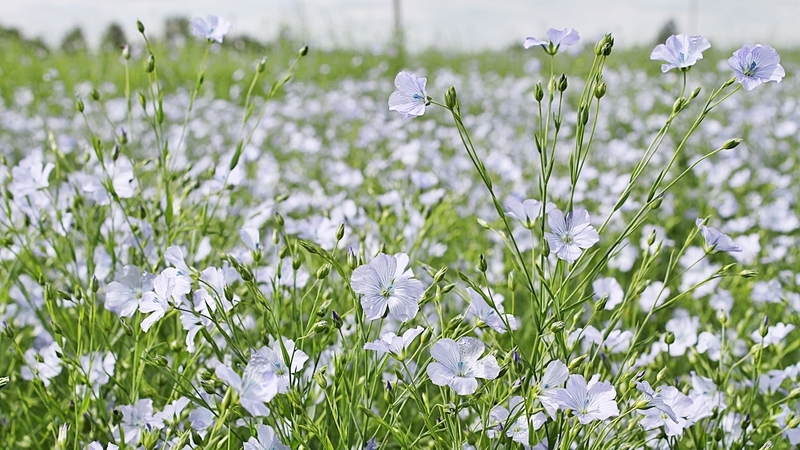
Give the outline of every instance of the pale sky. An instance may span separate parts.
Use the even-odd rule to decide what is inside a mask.
[[[748,42],[769,44],[778,47],[800,44],[800,0],[615,0],[597,1],[575,0],[401,0],[403,21],[409,46],[415,50],[430,46],[466,49],[495,49],[522,42],[526,36],[543,36],[547,28],[572,27],[579,31],[582,37],[593,40],[609,30],[615,34],[617,45],[651,45],[656,33],[670,17],[677,22],[679,32],[705,35],[713,45],[734,47]],[[0,25],[19,27],[27,36],[42,36],[48,43],[57,44],[68,29],[79,24],[94,44],[109,23],[116,20],[123,26],[130,40],[136,37],[135,19],[141,19],[149,30],[160,33],[164,18],[176,15],[191,17],[210,14],[219,15],[233,22],[233,33],[242,32],[258,38],[273,38],[281,24],[289,25],[294,32],[314,47],[353,46],[368,47],[374,43],[388,41],[393,23],[391,0],[29,0],[0,0]]]

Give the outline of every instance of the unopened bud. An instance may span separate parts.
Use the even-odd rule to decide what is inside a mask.
[[[758,272],[751,270],[742,270],[739,274],[740,277],[745,278],[752,278],[757,276]]]
[[[542,100],[544,96],[544,91],[541,82],[537,82],[533,89],[534,89],[534,97],[537,102],[543,101]]]
[[[267,57],[263,57],[257,66],[257,72],[259,73],[263,73],[265,69],[267,61]]]
[[[315,323],[312,328],[312,334],[322,334],[327,333],[330,329],[329,323],[325,320],[320,320]]]
[[[595,310],[598,311],[604,310],[607,304],[609,297],[609,295],[604,295],[596,302],[595,306]]]
[[[726,141],[722,146],[723,149],[727,150],[732,149],[738,146],[743,140],[744,139],[738,138],[734,138]]]
[[[76,98],[76,109],[79,113],[83,113],[85,109],[84,103],[80,97]]]
[[[145,32],[145,28],[143,24],[140,20],[137,20],[137,28],[140,33],[144,33]]]
[[[769,317],[765,316],[762,322],[759,327],[759,333],[762,338],[763,338],[768,334],[769,324]]]
[[[293,258],[292,261],[292,266],[293,270],[297,271],[301,266],[302,262],[299,258]]]
[[[324,390],[326,389],[328,384],[325,375],[327,370],[327,366],[323,366],[314,373],[313,377],[315,381],[320,388]]]
[[[650,204],[649,206],[650,210],[655,210],[659,208],[662,205],[663,201],[663,195],[660,195],[654,199],[653,200]]]
[[[340,224],[336,231],[336,236],[335,234],[336,240],[336,241],[340,241],[344,236],[345,230],[344,224]]]
[[[667,331],[664,338],[667,345],[672,345],[675,341],[675,336],[674,332],[670,331]]]
[[[155,67],[155,58],[153,53],[150,53],[147,59],[146,67],[146,71],[147,73],[151,73],[154,71]]]
[[[331,313],[333,325],[338,331],[343,325],[343,320],[338,314],[336,311],[332,311]]]
[[[701,88],[699,87],[697,87],[691,92],[689,98],[692,99],[696,98],[699,94],[701,92]]]
[[[299,51],[298,53],[300,57],[303,57],[307,55],[309,50],[309,49],[308,45],[304,45]]]
[[[457,95],[455,86],[449,87],[445,93],[445,104],[447,108],[452,110],[456,107],[457,103]]]
[[[595,88],[594,95],[597,99],[601,99],[605,94],[607,90],[607,86],[605,82],[600,82]]]
[[[578,368],[588,357],[588,354],[584,354],[574,359],[568,364],[568,368],[571,372]]]
[[[442,281],[444,278],[447,272],[448,268],[445,266],[438,270],[434,275],[433,279],[434,283],[438,283]]]
[[[347,258],[347,262],[348,266],[351,270],[353,270],[358,267],[358,262],[357,258],[351,247],[351,249],[348,252]]]
[[[0,389],[2,389],[6,387],[10,382],[10,378],[6,376],[4,377],[0,377]]]
[[[316,274],[316,278],[320,280],[324,279],[329,275],[331,267],[329,264],[326,263],[317,269]]]
[[[146,108],[147,102],[146,98],[142,92],[139,92],[138,95],[138,100],[140,104],[140,105],[143,109]]]
[[[129,336],[133,336],[134,334],[133,328],[122,318],[120,318],[120,322],[126,335]]]
[[[90,98],[95,101],[99,101],[101,97],[101,95],[97,89],[96,88],[92,88],[90,92]]]
[[[284,219],[280,213],[276,212],[275,215],[275,221],[277,226],[282,228],[284,225]]]
[[[129,60],[131,55],[130,50],[130,48],[128,44],[125,44],[122,49],[122,55],[124,59]]]
[[[479,262],[478,267],[479,271],[484,273],[486,272],[488,267],[487,264],[486,260],[483,254],[482,253],[479,257]]]
[[[550,325],[550,330],[554,332],[560,331],[564,329],[566,324],[562,321],[557,321]]]
[[[512,292],[514,292],[516,287],[515,282],[515,273],[512,269],[512,271],[510,271],[507,277],[507,283],[508,289]]]
[[[568,85],[567,78],[565,74],[562,74],[559,80],[558,84],[558,88],[559,92],[563,92],[567,89]]]

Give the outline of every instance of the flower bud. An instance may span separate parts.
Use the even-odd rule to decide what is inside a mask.
[[[656,381],[659,382],[660,382],[666,377],[667,367],[665,367],[659,371],[656,376]]]
[[[267,61],[267,57],[263,57],[259,63],[258,62],[256,70],[259,74],[264,72]]]
[[[515,290],[515,273],[512,269],[512,271],[510,271],[507,277],[507,283],[508,289],[512,292],[516,291]]]
[[[674,332],[670,331],[667,331],[664,338],[667,345],[672,345],[675,341],[675,336]]]
[[[358,267],[358,261],[355,254],[352,249],[351,247],[347,255],[347,261],[348,267],[352,270],[353,270]]]
[[[654,199],[650,204],[649,206],[650,210],[654,210],[659,209],[663,202],[663,195],[660,195]]]
[[[138,95],[138,99],[141,107],[144,109],[146,108],[147,102],[145,97],[143,93],[139,91]]]
[[[303,57],[307,55],[309,50],[309,49],[308,45],[304,45],[299,51],[298,53],[300,57]]]
[[[129,60],[131,55],[129,45],[126,43],[122,48],[122,55],[125,60]]]
[[[759,327],[759,333],[762,338],[763,338],[768,334],[769,324],[769,317],[765,316],[760,326]]]
[[[326,263],[317,269],[316,274],[316,278],[320,280],[324,279],[329,275],[331,267],[329,264]]]
[[[685,107],[688,102],[685,97],[681,97],[677,99],[676,99],[673,105],[672,111],[673,115],[678,113]]]
[[[292,267],[294,271],[296,271],[301,267],[302,261],[298,258],[293,258],[292,261]]]
[[[85,108],[84,104],[81,98],[77,96],[76,101],[76,109],[79,113],[83,113]]]
[[[117,425],[119,425],[122,421],[123,417],[123,413],[115,407],[112,411],[111,418],[112,424],[116,426]]]
[[[457,105],[457,95],[455,87],[451,85],[447,90],[445,94],[445,104],[447,108],[453,110]]]
[[[433,278],[433,282],[436,283],[440,283],[444,278],[447,272],[448,268],[444,266],[435,273]]]
[[[101,95],[97,89],[96,88],[92,88],[90,92],[90,98],[95,101],[99,101],[101,99]]]
[[[604,295],[596,302],[595,307],[595,311],[600,311],[604,310],[607,304],[609,297],[609,295]]]
[[[484,273],[488,270],[486,269],[488,268],[487,263],[483,254],[482,253],[479,257],[479,261],[478,268],[479,271]]]
[[[544,91],[541,82],[537,82],[535,86],[534,87],[534,97],[537,102],[541,102],[544,96]]]
[[[730,139],[725,142],[722,146],[723,149],[727,150],[732,149],[738,146],[743,140],[744,139],[738,138],[733,138],[735,139]]]
[[[542,248],[542,252],[545,256],[549,256],[551,253],[551,249],[548,241],[545,239],[543,242]]]
[[[588,357],[589,356],[588,354],[584,354],[574,359],[568,364],[568,368],[571,372],[578,368]]]
[[[567,78],[565,74],[562,74],[558,82],[558,90],[563,93],[567,88],[568,86]]]
[[[143,24],[140,20],[137,20],[137,28],[140,33],[144,33],[145,32],[145,28]]]
[[[2,389],[6,387],[10,382],[10,378],[6,376],[4,377],[0,377],[0,389]]]
[[[153,53],[150,53],[147,59],[146,66],[146,71],[147,73],[151,73],[154,71],[155,67],[155,58]]]
[[[566,324],[562,321],[556,321],[550,325],[550,330],[554,332],[560,331],[564,329]]]
[[[690,94],[689,99],[691,100],[697,97],[701,91],[701,89],[700,87],[696,87]]]
[[[325,375],[327,370],[327,366],[323,366],[314,373],[313,377],[315,381],[320,388],[324,390],[326,389],[328,384]]]
[[[607,89],[607,86],[605,82],[601,82],[596,86],[594,91],[594,95],[597,99],[601,99],[605,94]]]
[[[331,330],[330,329],[329,323],[325,320],[321,320],[316,322],[313,326],[311,330],[312,334],[322,334],[326,333]]]
[[[752,278],[757,276],[758,272],[751,270],[742,270],[739,274],[740,277],[745,278]]]
[[[336,231],[336,236],[335,234],[336,240],[336,241],[340,241],[344,236],[345,230],[344,224],[340,224]]]
[[[277,226],[281,228],[284,226],[284,219],[280,213],[276,212],[275,215],[275,221]]]
[[[722,442],[725,436],[725,434],[721,427],[717,427],[714,433],[714,439],[717,443]]]
[[[120,318],[120,322],[126,335],[129,336],[133,336],[134,334],[133,328],[122,318]]]
[[[332,311],[331,313],[333,325],[338,331],[343,325],[343,320],[338,314],[336,311]]]

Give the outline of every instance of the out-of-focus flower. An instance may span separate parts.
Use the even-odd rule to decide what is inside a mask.
[[[431,355],[435,361],[429,364],[427,368],[427,373],[432,382],[439,386],[449,386],[459,395],[468,395],[474,393],[478,387],[477,378],[488,379],[495,379],[499,374],[500,368],[494,356],[490,355],[480,359],[484,349],[484,344],[478,339],[466,336],[456,341],[446,338],[437,341],[431,348]]]
[[[275,340],[270,347],[263,347],[255,354],[253,358],[262,358],[266,363],[265,370],[275,375],[278,388],[278,393],[286,393],[290,385],[290,375],[298,372],[302,369],[309,357],[306,353],[299,349],[297,349],[294,340],[283,338],[283,349],[285,349],[288,360],[285,359],[280,341]]]
[[[425,109],[429,102],[427,93],[425,88],[427,80],[425,77],[417,78],[416,75],[403,71],[396,76],[395,81],[396,90],[390,96],[388,103],[390,111],[396,111],[403,115],[405,119],[421,116],[425,113]]]
[[[148,291],[152,289],[152,275],[142,274],[136,266],[126,264],[118,274],[114,282],[109,283],[106,289],[105,304],[106,308],[122,317],[131,317],[137,310],[144,291]]]
[[[155,416],[151,399],[141,399],[134,405],[127,405],[119,406],[118,410],[122,415],[122,421],[114,431],[114,435],[118,443],[120,438],[120,427],[124,434],[124,443],[135,447],[139,442],[143,431],[155,429],[161,429],[164,427],[163,420]]]
[[[506,203],[506,207],[508,215],[520,221],[525,228],[532,229],[537,218],[541,217],[542,213],[541,209],[542,205],[540,201],[532,199],[527,199],[522,202],[512,200]],[[549,201],[546,206],[546,211],[548,214],[551,210],[556,209],[556,205]]]
[[[776,51],[770,46],[757,44],[746,44],[741,48],[734,52],[732,57],[728,59],[728,65],[734,70],[737,82],[741,83],[744,88],[748,91],[763,83],[772,81],[776,82],[780,82],[785,75],[785,71],[780,62],[780,57]]]
[[[569,377],[569,371],[567,366],[562,362],[558,360],[554,360],[549,363],[544,372],[536,387],[539,392],[539,399],[542,405],[549,415],[554,418],[559,405],[556,399],[556,394],[562,387]]]
[[[223,42],[223,38],[230,30],[233,24],[217,16],[209,15],[204,18],[198,17],[191,21],[193,36],[203,37],[209,41]]]
[[[550,245],[551,253],[568,262],[573,262],[579,258],[583,249],[588,249],[599,241],[599,235],[591,224],[588,212],[584,209],[575,210],[564,215],[557,207],[548,213],[548,223],[552,232],[546,232],[545,237]]]
[[[417,313],[419,309],[419,303],[424,291],[422,283],[414,278],[411,269],[405,270],[409,260],[407,255],[402,253],[392,256],[380,253],[368,264],[355,269],[351,277],[351,285],[354,292],[362,295],[361,301],[367,320],[373,320],[380,319],[385,314],[388,306],[389,315],[400,322],[406,322],[412,319]]]
[[[525,49],[540,45],[548,54],[553,55],[569,46],[576,44],[580,38],[579,33],[575,30],[571,28],[557,29],[551,28],[546,31],[548,40],[540,40],[534,37],[527,37],[523,45]]]
[[[661,65],[662,72],[666,72],[672,69],[687,69],[703,58],[702,52],[706,50],[711,46],[707,39],[701,36],[688,36],[683,34],[679,34],[668,37],[666,43],[657,45],[650,55],[650,59],[664,61],[668,64]]]
[[[239,397],[239,401],[243,408],[254,417],[267,416],[271,412],[265,404],[273,399],[278,392],[277,376],[268,369],[266,361],[262,358],[254,355],[246,367],[242,378],[225,364],[219,364],[215,370],[216,376],[236,391]]]
[[[499,301],[495,301],[496,310],[486,302],[481,294],[468,287],[467,292],[470,297],[470,304],[468,313],[471,314],[499,333],[504,333],[507,331],[506,324],[513,330],[517,329],[517,322],[515,317],[509,314],[505,314],[502,305]]]
[[[379,340],[366,343],[363,349],[376,351],[379,356],[390,352],[396,356],[401,357],[404,351],[413,341],[417,337],[424,331],[424,327],[419,326],[405,331],[402,336],[398,336],[393,332],[384,333]]]
[[[169,306],[169,302],[175,285],[173,279],[162,273],[156,277],[153,283],[154,290],[145,292],[139,305],[139,311],[143,313],[152,313],[141,322],[141,328],[146,333],[154,323],[164,317]]]
[[[678,436],[682,434],[684,429],[692,424],[686,418],[693,414],[695,408],[692,400],[673,386],[665,386],[657,393],[646,383],[637,383],[637,388],[644,393],[652,408],[638,411],[645,416],[640,423],[645,430],[649,430],[663,426],[667,436]]]
[[[270,426],[259,424],[257,427],[257,437],[251,437],[244,445],[243,450],[288,450],[290,448],[281,443],[278,437],[274,431]]]

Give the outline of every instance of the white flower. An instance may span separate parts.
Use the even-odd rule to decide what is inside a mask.
[[[484,350],[484,344],[478,339],[470,337],[463,337],[457,341],[447,338],[441,339],[432,346],[430,352],[435,362],[430,363],[427,369],[427,373],[432,382],[439,386],[449,386],[459,395],[468,395],[474,393],[478,387],[477,378],[494,379],[499,375],[500,368],[494,356],[490,355],[479,359]]]
[[[559,360],[552,360],[545,369],[544,373],[538,384],[540,402],[551,418],[554,418],[559,405],[556,398],[557,394],[569,377],[569,371],[566,365]]]
[[[15,198],[21,199],[26,196],[36,193],[39,190],[47,188],[49,184],[48,178],[55,166],[52,162],[44,164],[39,154],[31,154],[22,160],[11,171],[13,179],[8,188]]]
[[[404,332],[402,336],[398,336],[393,332],[388,332],[382,335],[380,339],[376,341],[365,343],[364,349],[375,351],[381,356],[387,353],[391,353],[401,358],[404,350],[412,343],[414,339],[424,331],[424,327],[418,326]]]
[[[540,40],[534,37],[527,37],[523,45],[525,49],[540,45],[548,54],[555,55],[557,52],[562,51],[567,47],[575,44],[579,41],[580,37],[577,31],[571,28],[557,29],[549,28],[546,33],[549,40]]]
[[[121,272],[117,274],[117,278],[106,287],[105,305],[107,309],[115,313],[121,317],[131,317],[138,309],[144,291],[152,289],[152,279],[150,275],[146,274],[142,274],[136,266],[126,265]]]
[[[252,437],[246,442],[244,444],[243,450],[289,450],[289,447],[282,444],[273,429],[267,425],[259,424],[257,428],[257,437]]]
[[[506,204],[507,214],[521,222],[524,227],[528,229],[532,229],[537,218],[541,217],[542,213],[542,204],[540,201],[532,199],[527,199],[522,202],[514,200],[508,201]],[[548,201],[545,213],[549,213],[551,210],[556,209],[556,205]]]
[[[506,333],[506,322],[512,330],[517,330],[517,322],[515,316],[508,314],[504,314],[502,304],[499,300],[495,302],[496,309],[491,307],[484,299],[482,295],[473,290],[472,288],[468,287],[467,290],[471,300],[468,313],[474,316],[499,333]]]
[[[248,248],[249,249],[254,252],[258,252],[261,251],[260,237],[258,229],[253,227],[244,227],[239,230],[239,235],[241,239]]]
[[[154,323],[164,317],[170,305],[170,300],[175,284],[174,279],[163,273],[156,277],[153,283],[154,290],[144,293],[142,300],[139,306],[139,311],[143,313],[152,313],[141,322],[141,328],[146,333]]]
[[[489,416],[496,421],[496,425],[499,431],[505,430],[505,435],[511,438],[515,442],[527,445],[529,441],[529,431],[532,425],[533,430],[537,430],[546,422],[546,417],[542,411],[528,417],[525,411],[524,399],[520,396],[514,396],[509,399],[509,409],[499,405],[492,409]],[[499,437],[499,432],[490,429],[486,434],[491,438],[495,438]]]
[[[100,352],[94,352],[80,357],[80,365],[84,375],[86,376],[88,383],[93,389],[94,394],[99,396],[99,391],[101,387],[110,381],[110,376],[113,376],[115,368],[116,358],[114,354],[110,352],[104,355]]]
[[[104,450],[103,445],[96,441],[91,442],[86,448],[86,450]],[[104,449],[107,450],[118,450],[119,448],[116,444],[110,443],[108,443],[106,448]]]
[[[161,420],[167,424],[177,423],[181,416],[183,411],[190,402],[189,398],[181,397],[164,407],[163,411],[154,415],[155,419]]]
[[[752,331],[751,338],[757,343],[762,343],[763,347],[767,347],[774,344],[780,343],[795,327],[793,324],[788,324],[778,323],[773,326],[769,326],[766,336],[762,338],[758,330]]]
[[[664,73],[674,68],[679,69],[688,68],[693,65],[699,60],[703,58],[702,52],[706,50],[711,46],[707,39],[701,36],[688,36],[683,34],[679,34],[668,37],[666,43],[657,45],[650,55],[650,60],[659,60],[667,62],[667,64],[663,64],[661,68]]]
[[[192,32],[194,36],[202,37],[210,41],[223,42],[223,38],[230,30],[233,24],[217,16],[209,15],[204,18],[198,17],[192,20]]]
[[[548,223],[552,232],[546,232],[545,237],[550,245],[551,253],[568,262],[573,262],[579,258],[583,249],[588,249],[599,241],[599,233],[591,226],[589,214],[585,209],[578,209],[564,215],[557,207],[548,213]]]
[[[699,227],[705,240],[705,247],[709,253],[718,252],[742,252],[741,248],[737,246],[729,236],[712,227],[708,227],[703,224],[704,220],[699,218],[695,220],[698,227]]]
[[[418,280],[411,278],[413,274],[411,269],[405,270],[409,259],[406,254],[402,253],[391,256],[380,253],[367,265],[363,265],[355,269],[351,277],[351,285],[354,292],[362,295],[361,301],[367,320],[376,320],[384,316],[388,306],[389,316],[401,322],[406,322],[415,317],[419,309],[418,303],[421,299],[424,292],[422,283]]]
[[[243,378],[230,368],[220,363],[215,370],[215,375],[236,391],[239,397],[239,401],[243,408],[254,417],[267,416],[271,412],[265,404],[273,399],[278,392],[277,376],[269,370],[263,358],[254,356],[245,368]]]
[[[22,378],[29,381],[35,378],[39,378],[46,388],[50,385],[50,380],[61,373],[61,360],[59,356],[61,349],[57,343],[53,342],[38,351],[31,348],[25,351],[24,356],[27,365],[22,367],[21,372]]]
[[[403,71],[396,76],[395,81],[396,90],[390,96],[388,103],[390,111],[396,111],[402,114],[403,118],[407,118],[422,116],[428,103],[428,96],[425,89],[427,80],[425,77],[417,78],[416,75]]]
[[[676,436],[681,435],[684,429],[692,424],[686,419],[694,412],[694,405],[692,400],[674,387],[670,386],[666,386],[661,389],[659,393],[654,392],[646,382],[644,383],[637,383],[637,387],[643,392],[650,402],[652,408],[638,411],[645,416],[640,423],[646,431],[662,426],[664,426],[667,436]],[[641,387],[643,384],[646,388]]]
[[[159,429],[164,428],[163,420],[154,416],[152,403],[152,399],[141,399],[134,405],[124,405],[117,408],[122,415],[122,421],[119,426],[114,431],[115,438],[119,443],[120,435],[120,426],[124,434],[124,443],[135,446],[139,442],[142,431],[154,428]]]
[[[253,357],[253,361],[257,361],[266,364],[265,370],[275,375],[277,385],[278,393],[287,393],[290,385],[290,375],[299,372],[309,358],[307,354],[301,350],[296,348],[294,341],[290,339],[283,338],[283,344],[288,360],[284,358],[283,351],[280,344],[277,340],[272,343],[271,348],[266,346],[259,349]]]
[[[569,376],[566,389],[559,389],[556,395],[556,400],[562,410],[571,410],[573,415],[577,417],[582,424],[587,424],[594,420],[603,420],[619,414],[619,410],[615,401],[616,391],[610,383],[598,381],[599,375],[595,376],[587,383],[584,377],[579,374]]]
[[[605,310],[613,310],[617,305],[621,304],[624,298],[624,293],[621,286],[614,277],[606,277],[596,279],[592,284],[594,291],[593,296],[595,300],[599,300],[604,297],[607,297],[605,308]]]

